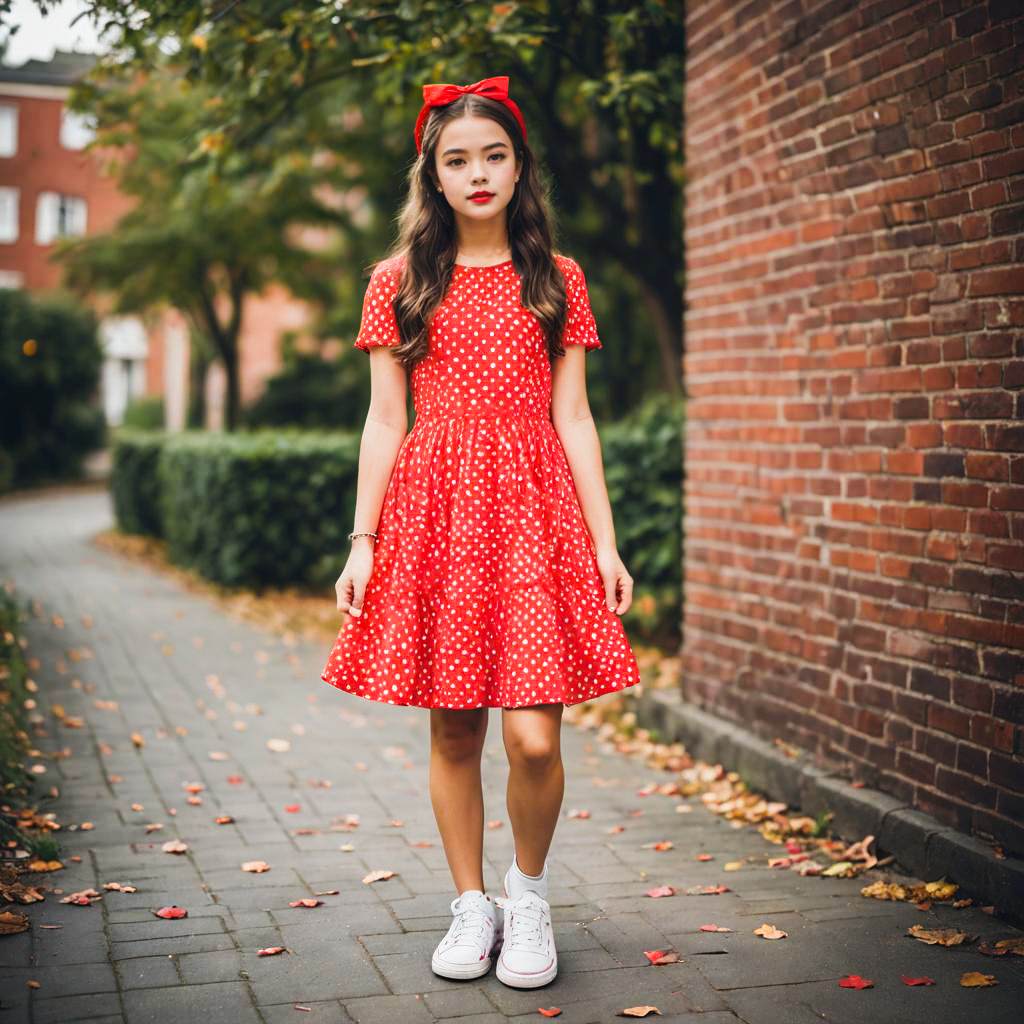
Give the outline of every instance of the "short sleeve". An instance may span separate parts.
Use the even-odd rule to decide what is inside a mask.
[[[365,351],[378,346],[393,346],[399,343],[400,338],[392,304],[400,283],[400,270],[393,261],[383,261],[375,266],[364,295],[360,328],[353,346]]]
[[[599,349],[603,347],[598,335],[595,320],[591,307],[585,277],[582,269],[576,261],[566,256],[560,256],[558,261],[565,279],[566,289],[566,323],[562,338],[563,346],[582,345],[587,349]]]

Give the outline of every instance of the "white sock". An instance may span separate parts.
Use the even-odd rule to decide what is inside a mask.
[[[521,870],[514,855],[512,865],[507,873],[508,897],[514,900],[526,890],[534,890],[546,900],[548,891],[548,865],[546,859],[542,874],[534,876],[527,874]]]

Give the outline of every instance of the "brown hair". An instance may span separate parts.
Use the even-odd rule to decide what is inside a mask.
[[[519,180],[506,210],[508,235],[513,264],[521,279],[520,302],[536,316],[545,334],[550,357],[565,354],[560,340],[566,321],[567,302],[564,277],[553,255],[554,226],[548,199],[549,190],[513,113],[501,102],[476,94],[464,94],[448,105],[433,108],[423,127],[422,149],[408,174],[408,193],[398,217],[399,235],[385,258],[404,257],[401,280],[393,305],[400,340],[392,352],[410,371],[428,352],[430,319],[444,298],[453,273],[456,255],[455,221],[453,211],[443,193],[437,190],[434,174],[435,150],[444,124],[468,114],[491,118],[504,128],[511,140],[520,170]]]

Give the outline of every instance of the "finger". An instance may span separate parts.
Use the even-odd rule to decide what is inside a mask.
[[[355,594],[351,603],[350,614],[357,617],[362,614],[363,606],[364,589],[360,588]]]
[[[617,583],[616,578],[612,577],[604,579],[604,586],[606,603],[609,610],[615,609],[616,601],[616,589]]]

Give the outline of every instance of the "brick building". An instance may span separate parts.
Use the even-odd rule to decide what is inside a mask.
[[[0,66],[0,287],[21,287],[36,293],[60,287],[62,267],[50,258],[55,239],[64,236],[109,231],[130,207],[131,199],[119,193],[115,180],[102,175],[97,155],[84,149],[94,136],[89,124],[65,105],[74,82],[94,64],[94,55],[57,50],[50,61],[30,60],[18,67]],[[94,300],[105,357],[100,394],[108,423],[120,424],[126,406],[135,396],[163,395],[167,427],[179,430],[185,422],[188,393],[190,343],[187,323],[174,309],[156,311],[143,317],[108,315],[109,303],[99,296]],[[278,337],[281,331],[302,327],[308,320],[306,307],[277,286],[245,302],[240,343],[240,374],[242,402],[255,397],[280,365]],[[208,427],[221,425],[225,382],[221,366],[213,366],[205,381]]]
[[[684,699],[770,741],[785,740],[954,828],[1024,856],[1024,237],[1024,19],[1019,3],[731,3],[688,4],[685,127],[688,181],[685,228],[687,261]]]

